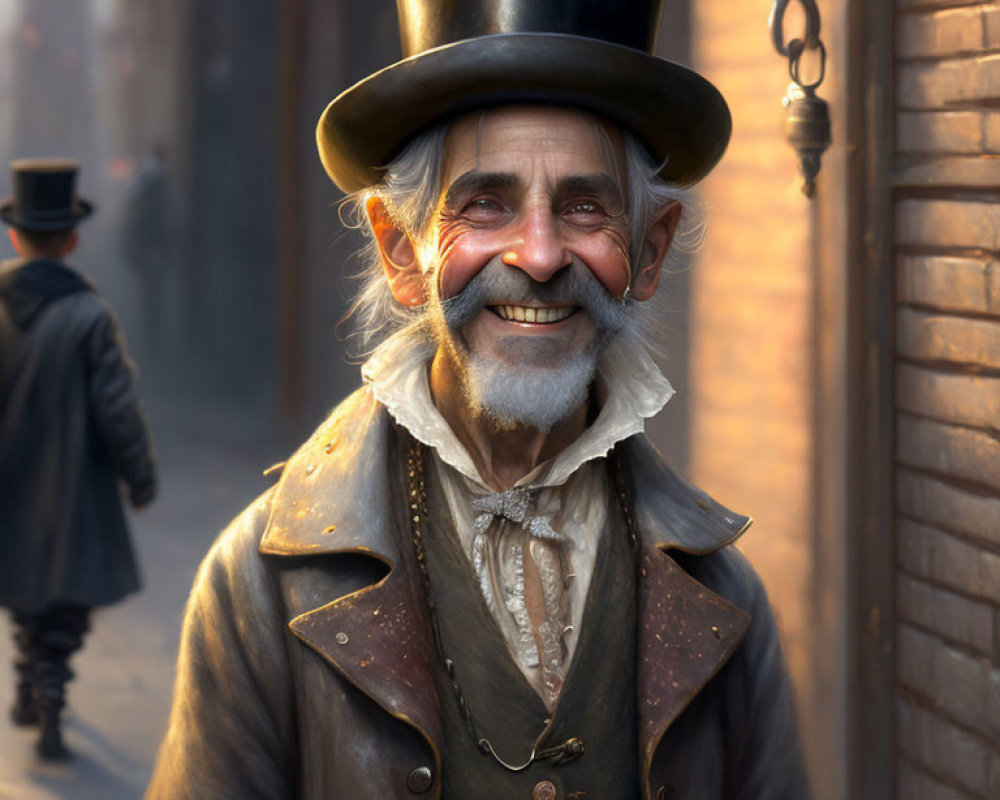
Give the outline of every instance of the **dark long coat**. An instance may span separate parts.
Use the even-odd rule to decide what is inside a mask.
[[[400,497],[392,497],[395,431],[387,413],[364,388],[346,401],[287,464],[278,485],[247,509],[219,539],[201,568],[186,611],[171,722],[148,793],[149,800],[355,800],[440,796],[442,734],[437,671],[440,667],[405,527],[399,520]],[[787,676],[764,590],[749,564],[729,545],[748,524],[669,472],[643,437],[633,437],[623,447],[643,543],[639,583],[637,690],[639,764],[643,798],[665,800],[806,800],[808,796]],[[410,777],[422,768],[434,778],[429,788]]]
[[[115,317],[86,280],[64,264],[50,260],[17,261],[0,264],[0,605],[31,614],[54,601],[70,601],[93,607],[113,603],[139,588],[139,575],[123,511],[120,480],[125,482],[132,503],[143,506],[155,494],[155,469],[149,433],[136,392],[134,376]]]

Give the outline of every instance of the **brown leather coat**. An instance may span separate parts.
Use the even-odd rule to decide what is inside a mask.
[[[219,539],[200,570],[186,613],[172,718],[147,797],[153,800],[236,798],[248,800],[440,797],[441,770],[437,656],[408,542],[399,532],[398,501],[391,494],[395,434],[387,412],[363,389],[347,400],[289,461],[277,486],[252,505]],[[640,762],[644,798],[679,800],[801,800],[808,797],[784,665],[764,591],[748,563],[729,545],[749,523],[675,477],[641,436],[623,445],[642,542],[637,672]],[[420,785],[428,767],[433,780],[429,788]]]

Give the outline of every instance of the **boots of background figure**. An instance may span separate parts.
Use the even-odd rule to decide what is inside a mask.
[[[31,619],[26,619],[15,613],[14,618],[14,639],[18,655],[13,664],[18,677],[15,693],[15,702],[11,709],[11,719],[14,724],[20,726],[34,726],[40,721],[34,675],[34,666],[30,648],[32,636]]]
[[[28,727],[37,725],[40,720],[38,704],[33,683],[19,681],[16,688],[15,702],[11,709],[11,720],[16,726]]]
[[[64,760],[70,755],[63,742],[60,724],[60,714],[66,703],[66,685],[73,675],[67,664],[69,655],[58,648],[41,647],[36,667],[40,734],[36,747],[39,756],[46,760]]]
[[[60,724],[60,714],[66,702],[66,684],[74,676],[68,665],[70,657],[82,646],[83,636],[89,628],[88,619],[89,609],[79,605],[62,603],[53,605],[43,614],[33,642],[32,651],[34,655],[35,673],[41,729],[40,736],[36,748],[40,757],[46,760],[63,760],[71,755],[63,743]]]
[[[71,753],[65,746],[62,736],[60,721],[60,711],[56,709],[43,709],[41,713],[41,731],[39,739],[36,745],[36,750],[40,758],[47,761],[61,761],[70,758]]]

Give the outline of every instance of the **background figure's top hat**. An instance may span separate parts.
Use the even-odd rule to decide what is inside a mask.
[[[92,204],[75,195],[76,178],[80,167],[78,162],[63,158],[16,159],[11,164],[14,194],[0,202],[0,218],[10,226],[31,232],[57,232],[71,229],[94,210]]]
[[[376,184],[387,165],[417,132],[452,115],[491,105],[534,102],[581,107],[613,121],[636,134],[661,166],[660,177],[685,186],[701,179],[723,155],[731,130],[731,116],[719,91],[695,71],[651,55],[664,0],[397,0],[404,59],[379,71],[346,90],[330,103],[318,123],[317,138],[321,159],[332,180],[347,193]]]

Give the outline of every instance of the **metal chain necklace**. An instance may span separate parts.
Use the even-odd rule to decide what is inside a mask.
[[[551,759],[554,764],[566,763],[583,756],[584,742],[577,737],[571,737],[559,745],[539,750],[536,743],[524,764],[514,765],[501,758],[490,741],[481,734],[472,714],[466,697],[458,681],[454,662],[448,657],[443,644],[437,612],[431,588],[423,539],[425,522],[428,518],[427,499],[423,449],[421,443],[412,438],[407,460],[409,516],[412,542],[426,597],[436,647],[453,690],[461,716],[472,739],[480,753],[490,756],[503,768],[516,773],[522,772],[538,761]],[[616,487],[631,542],[635,553],[638,539],[628,501],[622,470],[615,451],[612,456],[616,480]]]

